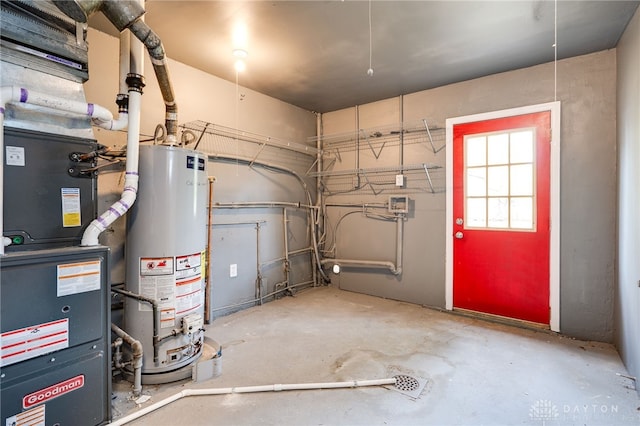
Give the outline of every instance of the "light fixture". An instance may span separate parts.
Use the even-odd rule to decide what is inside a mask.
[[[245,61],[241,59],[237,59],[234,64],[234,69],[238,72],[244,72],[246,69],[246,65]]]
[[[237,48],[232,51],[234,57],[237,58],[234,64],[234,67],[237,72],[244,72],[246,69],[246,62],[243,60],[248,57],[248,53],[245,49],[241,49]]]
[[[238,48],[237,48],[233,50],[233,56],[237,58],[242,59],[246,58],[248,56],[248,52],[246,50]]]
[[[339,274],[341,269],[339,264],[334,264],[332,270],[334,274]]]

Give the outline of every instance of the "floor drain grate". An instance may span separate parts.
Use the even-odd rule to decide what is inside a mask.
[[[415,378],[411,376],[401,374],[393,376],[396,380],[396,384],[387,388],[389,388],[416,399],[420,396],[427,382],[427,379],[421,379]]]
[[[416,391],[420,386],[418,380],[410,376],[404,375],[397,375],[393,377],[397,380],[395,386],[400,390],[410,392]]]

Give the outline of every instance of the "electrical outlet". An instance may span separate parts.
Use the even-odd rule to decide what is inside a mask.
[[[230,264],[229,270],[229,274],[230,278],[237,277],[238,273],[237,268],[237,264]]]

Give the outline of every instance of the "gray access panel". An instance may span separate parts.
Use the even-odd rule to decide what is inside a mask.
[[[44,425],[102,425],[110,420],[111,375],[110,370],[110,310],[109,249],[105,247],[70,247],[66,248],[10,253],[0,259],[0,321],[1,341],[0,388],[1,424],[20,424],[21,416],[43,416]]]
[[[92,140],[5,127],[4,138],[5,151],[3,172],[4,206],[4,236],[22,238],[22,243],[7,246],[6,251],[30,250],[79,245],[84,230],[97,215],[97,185],[95,173],[73,175],[68,170],[77,172],[94,166],[91,162],[75,162],[70,159],[69,155],[75,152],[85,153],[93,151],[97,148],[97,143]]]

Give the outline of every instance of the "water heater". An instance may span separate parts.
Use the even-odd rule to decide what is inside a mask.
[[[208,188],[207,161],[204,154],[177,146],[157,145],[140,145],[139,187],[137,200],[128,214],[126,252],[126,289],[156,303],[156,314],[149,302],[129,298],[125,299],[124,324],[127,332],[142,343],[144,351],[142,374],[142,383],[160,383],[189,377],[191,373],[190,365],[200,357],[203,347],[204,286]]]

